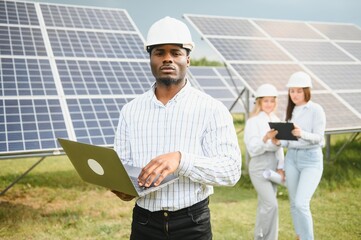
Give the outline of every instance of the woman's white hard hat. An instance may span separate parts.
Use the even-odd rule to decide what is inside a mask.
[[[257,88],[255,97],[257,98],[269,96],[277,97],[278,96],[278,92],[276,88],[271,84],[263,84]]]
[[[145,44],[145,48],[149,53],[151,46],[165,44],[175,44],[180,45],[184,48],[191,50],[193,50],[195,45],[193,41],[189,30],[186,24],[181,21],[171,17],[167,16],[155,22],[150,28],[147,35],[147,39]]]
[[[298,71],[300,72],[296,72],[290,76],[289,80],[286,86],[289,88],[295,87],[298,88],[304,88],[308,87],[312,88],[312,83],[310,75],[302,71]]]

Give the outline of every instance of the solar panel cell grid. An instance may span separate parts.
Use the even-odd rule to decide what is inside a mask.
[[[346,61],[353,62],[354,60],[347,56],[347,55],[330,43],[326,42],[310,42],[288,41],[278,41],[281,45],[295,57],[300,61],[317,61],[338,62],[342,62]]]
[[[149,59],[143,48],[143,42],[137,34],[126,34],[103,32],[90,32],[67,30],[57,30],[49,29],[48,33],[52,47],[53,52],[55,57],[76,57],[99,58],[112,58]]]
[[[75,61],[71,60],[67,61],[63,60],[57,60],[57,66],[59,66],[59,74],[65,95],[99,95],[114,94],[112,95],[137,94],[142,93],[149,89],[153,79],[150,79],[151,73],[148,63],[126,62],[93,61]]]
[[[347,128],[351,128],[360,127],[361,123],[360,119],[352,112],[347,108],[337,99],[333,95],[329,94],[314,94],[312,97],[313,101],[317,102],[324,108],[327,120],[326,128],[338,129]]]
[[[342,96],[343,99],[355,109],[359,112],[357,113],[361,113],[361,92],[357,92],[353,93],[341,93],[338,95]]]
[[[229,109],[233,112],[238,112],[236,113],[244,112],[243,106],[238,102],[236,102],[238,95],[242,88],[242,85],[238,85],[235,87],[231,79],[230,73],[223,67],[195,67],[191,66],[189,69],[189,78],[193,86],[219,100]]]
[[[86,99],[67,99],[67,101],[75,133],[78,141],[94,144],[103,145],[109,145],[114,143],[114,133],[118,120],[120,111],[124,104],[131,100],[129,99],[94,99],[88,98]]]
[[[311,25],[314,27],[327,37],[333,40],[361,40],[361,29],[353,25],[335,24],[328,24],[312,23]]]
[[[0,121],[0,128],[5,135],[0,138],[0,151],[8,152],[15,151],[21,151],[39,149],[54,149],[58,147],[56,140],[56,137],[68,137],[62,111],[58,100],[40,99],[23,99],[19,100],[15,99],[0,100],[0,118],[4,121]]]
[[[95,29],[113,30],[124,31],[135,31],[134,27],[129,20],[127,16],[123,10],[99,9],[65,6],[53,5],[41,4],[41,7],[45,22],[48,27],[61,27],[72,28]]]
[[[288,81],[290,75],[295,72],[303,70],[302,68],[296,64],[231,64],[231,65],[249,85],[253,90],[257,89],[260,85],[271,82],[279,91],[287,91],[286,85]],[[313,80],[313,89],[316,90],[325,90],[317,81]]]
[[[337,44],[347,51],[347,52],[351,54],[355,57],[360,61],[361,61],[361,42],[349,43],[351,42],[337,42]]]
[[[361,65],[305,65],[313,72],[334,91],[341,90],[352,90],[361,89]]]
[[[49,61],[44,59],[20,59],[4,58],[0,58],[0,80],[1,78],[0,87],[0,96],[34,96],[57,95],[57,91],[53,77],[50,67]]]
[[[32,3],[19,2],[9,1],[0,1],[0,24],[11,24],[32,25],[39,25],[38,19],[36,14],[35,5]]]
[[[229,39],[209,38],[210,41],[217,49],[226,59],[228,61],[275,61],[289,61],[290,59],[287,55],[280,50],[275,44],[268,40],[261,40]]]
[[[266,32],[272,37],[277,38],[285,38],[306,39],[323,39],[323,37],[304,23],[296,22],[273,21],[258,20],[254,20],[254,22],[258,25]]]
[[[190,17],[192,20],[200,30],[200,31],[206,35],[221,36],[226,36],[245,37],[249,36],[256,37],[264,37],[264,35],[254,26],[247,20],[243,19],[219,18],[215,17],[211,17],[206,19],[197,17]]]
[[[36,28],[0,26],[0,55],[10,55],[33,56],[47,56],[47,54],[44,43],[41,33],[40,29]]]

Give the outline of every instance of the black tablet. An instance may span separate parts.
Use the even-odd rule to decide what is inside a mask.
[[[284,140],[298,140],[291,132],[294,128],[294,127],[293,123],[283,122],[269,122],[269,125],[271,129],[274,129],[278,131],[278,133],[276,136],[277,139]]]

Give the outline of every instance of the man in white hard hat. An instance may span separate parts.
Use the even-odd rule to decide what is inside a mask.
[[[240,151],[232,117],[226,107],[220,102],[192,87],[186,77],[187,68],[190,64],[190,58],[189,53],[193,50],[194,46],[189,30],[183,22],[170,17],[166,17],[154,23],[149,30],[145,46],[150,55],[150,64],[152,72],[155,78],[155,82],[150,90],[127,104],[121,110],[115,141],[115,148],[121,159],[126,163],[143,168],[138,178],[140,186],[148,187],[153,183],[156,187],[167,175],[174,174],[179,176],[179,180],[159,190],[137,199],[133,212],[132,229],[130,239],[212,239],[208,196],[213,193],[213,185],[230,186],[236,184],[240,177],[241,167]],[[112,191],[121,199],[127,201],[135,198],[123,193]]]

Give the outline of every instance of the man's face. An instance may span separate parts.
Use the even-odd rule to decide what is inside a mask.
[[[158,84],[163,84],[169,86],[173,84],[176,85],[182,81],[185,77],[187,68],[190,63],[190,58],[187,54],[186,50],[177,45],[165,44],[167,45],[160,45],[156,46],[151,50],[150,59],[150,63],[152,72],[157,81]]]

